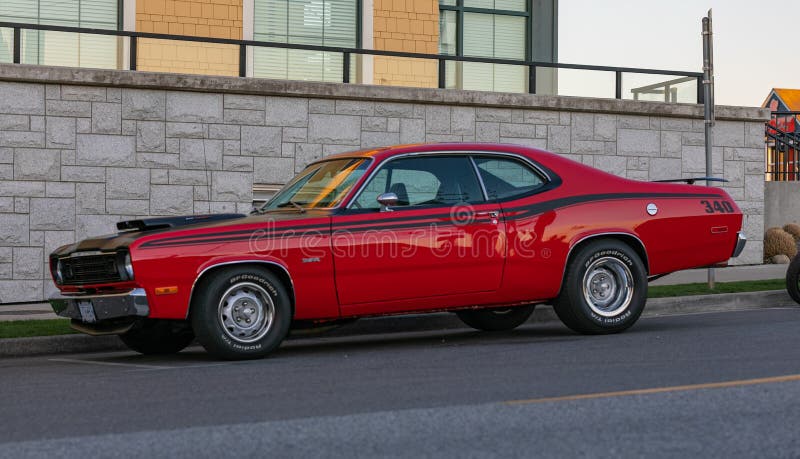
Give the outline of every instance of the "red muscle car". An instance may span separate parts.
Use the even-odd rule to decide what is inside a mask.
[[[621,332],[634,324],[645,306],[648,280],[677,270],[721,264],[740,253],[744,245],[741,210],[723,189],[685,184],[642,182],[621,178],[550,153],[520,146],[485,144],[432,144],[388,147],[334,155],[312,163],[263,206],[246,216],[237,214],[157,218],[119,222],[117,234],[88,239],[57,249],[50,257],[51,274],[60,292],[50,300],[57,314],[71,318],[73,328],[91,334],[118,334],[128,347],[142,353],[176,353],[197,339],[211,355],[227,359],[261,358],[277,348],[293,327],[326,326],[360,317],[451,310],[469,326],[482,330],[509,330],[525,322],[536,304],[551,303],[563,323],[576,332],[592,334]]]

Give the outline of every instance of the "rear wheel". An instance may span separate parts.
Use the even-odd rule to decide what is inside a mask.
[[[148,319],[143,319],[127,332],[119,336],[122,342],[130,349],[145,355],[172,354],[179,352],[189,345],[194,339],[194,334],[189,324],[184,321]]]
[[[523,324],[531,315],[536,305],[528,305],[519,307],[499,309],[478,309],[458,311],[456,313],[459,318],[467,325],[478,330],[489,331],[504,331],[513,329]]]
[[[645,306],[647,295],[647,272],[641,259],[633,249],[620,241],[612,239],[600,239],[589,243],[579,249],[569,261],[561,292],[554,305],[555,312],[565,325],[576,332],[588,334],[601,334],[621,332],[634,324],[640,316]]]
[[[786,277],[786,287],[790,296],[795,302],[800,303],[800,254],[793,258],[787,270]]]
[[[292,320],[292,307],[290,298],[285,287],[277,277],[268,271],[258,268],[245,266],[225,269],[214,273],[199,286],[195,301],[192,306],[191,323],[198,340],[208,352],[216,357],[233,360],[261,358],[277,348],[288,333]]]

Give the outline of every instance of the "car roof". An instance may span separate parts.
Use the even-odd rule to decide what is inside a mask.
[[[547,155],[551,153],[540,150],[534,148],[511,144],[491,143],[420,143],[416,144],[410,144],[390,146],[359,150],[334,154],[321,159],[315,162],[346,158],[372,158],[381,161],[392,156],[410,153],[439,152],[456,151],[479,152],[502,152],[524,154],[528,156],[532,154],[543,154]]]

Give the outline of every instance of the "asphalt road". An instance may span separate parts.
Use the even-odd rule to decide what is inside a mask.
[[[246,362],[214,362],[197,347],[171,357],[145,357],[127,353],[92,354],[0,360],[0,457],[407,457],[799,457],[800,445],[800,308],[643,318],[632,330],[616,336],[576,336],[557,323],[531,324],[513,332],[492,334],[461,330],[289,341],[270,359]]]

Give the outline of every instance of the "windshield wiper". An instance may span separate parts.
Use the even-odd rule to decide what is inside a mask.
[[[277,205],[278,208],[292,206],[296,208],[301,212],[299,213],[305,213],[306,209],[300,204],[292,200]]]

